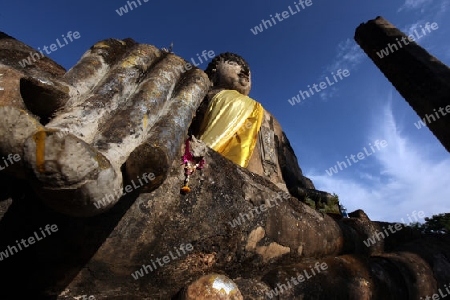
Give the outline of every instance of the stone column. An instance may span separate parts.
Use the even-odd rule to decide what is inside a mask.
[[[406,35],[382,17],[377,18],[362,24],[355,30],[355,40],[376,65],[415,111],[421,119],[425,119],[425,123],[446,149],[450,152],[450,117],[446,109],[450,112],[450,69],[444,64],[421,47],[415,42],[411,42]],[[417,40],[428,34],[433,34],[433,29],[427,29],[423,26],[424,32],[418,28],[412,37]],[[385,50],[384,55],[379,51]]]

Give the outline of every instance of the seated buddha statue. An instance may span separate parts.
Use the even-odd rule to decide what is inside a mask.
[[[316,190],[311,180],[303,175],[293,150],[277,119],[258,102],[249,97],[252,83],[251,78],[251,72],[248,64],[241,56],[227,52],[215,57],[209,64],[205,71],[211,82],[211,88],[197,110],[196,115],[191,125],[190,133],[206,143],[205,144],[240,166],[254,173],[267,178],[283,190],[303,201],[308,198],[316,203],[328,203],[333,196],[327,193]]]

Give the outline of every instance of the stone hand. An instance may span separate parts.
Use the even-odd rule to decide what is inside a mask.
[[[154,174],[144,189],[153,190],[167,177],[168,169],[180,148],[196,108],[207,92],[209,85],[208,78],[201,70],[195,69],[186,72],[185,61],[176,55],[162,51],[150,45],[138,44],[131,40],[118,40],[110,39],[98,43],[85,53],[79,62],[61,77],[38,75],[31,72],[23,73],[8,66],[0,65],[0,73],[9,73],[10,91],[19,90],[25,86],[29,96],[23,100],[23,91],[3,101],[0,94],[0,124],[2,144],[0,150],[2,154],[17,153],[23,157],[21,169],[16,170],[17,175],[28,179],[46,204],[60,212],[75,216],[92,216],[110,208],[119,200],[124,180],[121,169],[124,164],[127,179],[137,182],[137,178]],[[109,201],[98,202],[104,198]]]

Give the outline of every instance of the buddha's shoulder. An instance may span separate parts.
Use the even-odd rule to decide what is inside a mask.
[[[271,113],[265,109],[264,108],[264,112],[263,123],[267,124],[266,126],[270,127],[271,130],[274,131],[275,134],[279,136],[282,136],[283,131],[281,125],[275,116]]]

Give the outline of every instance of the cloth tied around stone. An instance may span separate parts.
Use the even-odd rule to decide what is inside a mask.
[[[249,161],[257,141],[257,137],[261,126],[264,110],[261,104],[247,96],[243,95],[235,90],[223,90],[215,95],[212,99],[206,112],[200,131],[201,133],[200,138],[207,145],[224,156],[242,167],[247,167]]]

